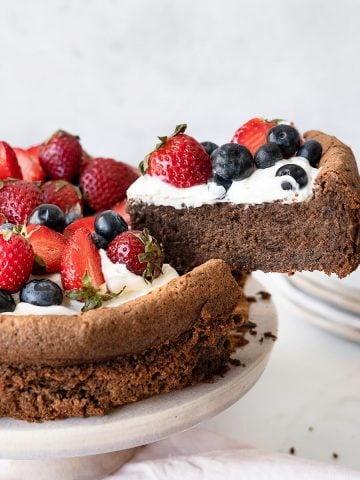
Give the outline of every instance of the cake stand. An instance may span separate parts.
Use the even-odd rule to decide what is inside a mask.
[[[224,376],[216,378],[213,383],[204,383],[178,391],[160,395],[115,409],[104,417],[78,418],[45,422],[37,424],[6,418],[0,419],[0,479],[13,480],[60,480],[100,479],[116,470],[132,456],[135,448],[164,438],[170,435],[187,429],[219,413],[244,396],[260,377],[268,361],[273,345],[273,339],[269,336],[262,336],[266,332],[277,333],[277,320],[275,308],[271,300],[263,300],[258,294],[257,301],[250,305],[250,321],[257,323],[256,334],[247,334],[248,344],[238,349],[233,357],[241,360],[243,366],[232,366]],[[254,295],[263,288],[255,279],[249,278],[246,287],[246,295]]]

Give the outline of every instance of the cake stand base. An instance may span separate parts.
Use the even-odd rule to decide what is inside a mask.
[[[89,456],[39,460],[0,460],[0,480],[63,480],[100,480],[117,470],[133,456],[136,448],[131,448],[125,450]]]
[[[235,352],[233,357],[241,361],[240,366],[232,366],[223,377],[217,377],[213,383],[203,383],[180,390],[156,396],[115,409],[104,417],[75,418],[35,424],[8,418],[0,418],[0,460],[0,480],[100,480],[120,468],[132,456],[135,447],[152,443],[174,434],[188,429],[221,412],[245,395],[259,379],[269,359],[273,344],[273,337],[267,333],[277,334],[277,318],[273,303],[255,294],[264,288],[254,279],[250,277],[246,284],[246,294],[256,296],[257,301],[250,305],[249,320],[257,324],[256,331],[247,337],[249,343]]]

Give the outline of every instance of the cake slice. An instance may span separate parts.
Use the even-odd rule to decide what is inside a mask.
[[[350,148],[334,137],[318,131],[310,131],[304,134],[305,141],[314,140],[321,144],[322,154],[316,169],[306,158],[295,156],[274,159],[270,168],[252,168],[243,174],[247,177],[234,181],[230,187],[225,182],[208,180],[207,184],[199,184],[185,188],[176,187],[151,171],[136,181],[128,191],[128,208],[133,228],[147,227],[163,244],[167,260],[179,270],[185,272],[212,258],[221,258],[235,271],[291,272],[306,270],[318,270],[344,277],[357,268],[360,260],[360,235],[359,230],[360,208],[360,181],[355,159]],[[265,176],[271,176],[271,182],[280,182],[275,173],[284,164],[298,165],[307,177],[306,187],[299,186],[290,175],[286,175],[276,188]],[[221,183],[227,188],[226,193]],[[164,144],[159,150],[166,148]]]

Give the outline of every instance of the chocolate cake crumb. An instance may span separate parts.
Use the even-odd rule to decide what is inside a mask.
[[[264,291],[258,291],[257,294],[258,295],[260,296],[262,300],[270,300],[271,296],[272,295],[268,292]]]
[[[266,338],[270,338],[274,341],[278,340],[277,339],[277,336],[272,333],[273,332],[268,331],[266,332],[264,332],[264,337]]]
[[[296,453],[296,451],[294,447],[290,447],[289,452],[291,455],[295,455]]]
[[[230,358],[229,362],[231,362],[229,363],[235,366],[242,366],[242,364],[240,360],[235,358]]]
[[[246,298],[249,303],[256,303],[257,301],[255,297],[253,296],[247,296]]]
[[[332,455],[332,458],[336,460],[340,457],[339,456],[338,453],[334,452]]]
[[[260,342],[262,344],[264,340],[264,339],[263,335],[259,340],[259,344]]]

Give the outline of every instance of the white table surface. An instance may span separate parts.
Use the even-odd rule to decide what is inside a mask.
[[[279,336],[266,371],[252,390],[240,401],[210,421],[206,422],[205,426],[234,438],[254,445],[259,448],[279,452],[288,452],[291,447],[295,448],[296,455],[327,462],[333,462],[360,470],[360,345],[341,339],[303,321],[295,316],[282,305],[278,294],[274,293],[273,298],[278,308],[279,318]],[[271,293],[272,275],[257,272],[255,275]],[[333,459],[333,453],[338,453],[338,459]]]

